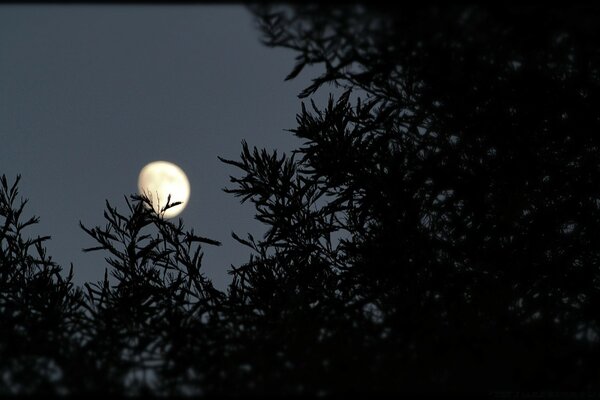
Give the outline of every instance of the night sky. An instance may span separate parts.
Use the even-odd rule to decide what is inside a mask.
[[[220,162],[216,156],[237,160],[243,138],[251,145],[288,152],[301,142],[285,129],[295,128],[295,115],[301,109],[298,94],[316,73],[307,69],[295,81],[283,82],[294,63],[294,54],[290,51],[267,48],[259,42],[259,32],[249,11],[242,5],[199,5],[189,6],[0,5],[0,173],[12,180],[21,173],[20,194],[30,200],[24,214],[41,216],[40,224],[29,230],[30,234],[51,235],[53,239],[45,244],[49,253],[66,271],[73,262],[76,283],[101,280],[107,265],[104,252],[84,253],[80,249],[96,245],[78,226],[80,219],[87,227],[104,226],[103,212],[106,198],[120,211],[125,212],[126,204],[123,196],[136,193],[139,170],[150,161],[165,160],[177,164],[186,172],[191,184],[191,198],[181,217],[188,228],[194,228],[197,234],[221,241],[222,247],[205,247],[204,271],[221,290],[229,283],[228,268],[248,260],[249,251],[230,237],[232,230],[244,237],[247,231],[259,237],[265,230],[254,218],[254,208],[221,190],[230,186],[228,175],[240,175],[239,171]],[[320,104],[333,88],[324,88],[315,99]]]

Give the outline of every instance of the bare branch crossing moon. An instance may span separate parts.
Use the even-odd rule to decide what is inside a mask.
[[[138,182],[138,190],[140,194],[144,194],[151,200],[154,210],[158,213],[165,205],[169,195],[171,196],[170,203],[181,202],[183,203],[168,209],[164,213],[164,218],[172,218],[181,213],[186,206],[190,196],[190,186],[188,178],[182,169],[175,164],[165,161],[156,161],[150,163],[143,167],[139,175]]]

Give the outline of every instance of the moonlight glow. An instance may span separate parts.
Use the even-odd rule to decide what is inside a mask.
[[[181,213],[187,204],[190,194],[190,185],[187,177],[181,168],[169,162],[163,161],[156,161],[146,165],[140,172],[138,180],[138,189],[140,194],[144,194],[151,200],[154,210],[158,212],[166,204],[168,196],[171,195],[170,203],[179,202],[183,203],[165,211],[164,218],[172,218]]]

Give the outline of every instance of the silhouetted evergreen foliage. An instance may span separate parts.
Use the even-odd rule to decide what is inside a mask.
[[[215,342],[211,325],[219,315],[223,294],[216,290],[200,270],[202,257],[201,243],[220,246],[219,242],[196,235],[193,230],[186,231],[181,220],[176,224],[169,222],[152,210],[150,201],[147,197],[132,196],[133,204],[127,200],[128,214],[123,215],[108,203],[104,214],[107,224],[105,228],[96,227],[91,229],[81,226],[100,245],[83,251],[106,250],[111,255],[107,260],[117,284],[111,286],[106,275],[104,281],[94,284],[86,284],[88,318],[86,347],[93,356],[92,370],[86,371],[84,379],[91,379],[90,388],[112,392],[138,394],[171,392],[176,385],[185,383],[188,363],[192,362],[195,367],[205,371],[212,366],[215,348],[206,348]],[[162,211],[178,204],[167,202]],[[196,352],[190,353],[190,346]]]
[[[333,194],[331,205],[344,215],[339,226],[350,233],[352,239],[340,243],[344,266],[334,275],[347,307],[362,302],[378,313],[379,329],[374,336],[360,334],[367,329],[358,322],[356,334],[366,342],[347,347],[348,352],[366,352],[366,362],[346,364],[362,378],[358,388],[396,390],[430,388],[442,389],[575,388],[598,387],[598,224],[600,216],[599,154],[599,12],[598,8],[480,7],[410,7],[396,11],[382,6],[329,7],[313,5],[287,9],[280,7],[257,7],[266,45],[296,50],[298,62],[288,77],[293,79],[305,65],[322,64],[325,70],[299,97],[307,97],[325,83],[333,83],[348,90],[324,108],[303,106],[294,133],[306,142],[297,152],[299,177],[309,188]],[[268,181],[275,188],[286,192],[287,173],[282,171]],[[312,237],[297,230],[288,240],[308,242]],[[238,194],[259,193],[256,183]],[[242,165],[252,180],[258,173]],[[282,217],[287,212],[274,209],[273,214]],[[262,285],[261,278],[254,278],[256,287]],[[293,205],[285,209],[293,215]],[[322,279],[324,291],[331,293]]]
[[[23,212],[27,201],[18,198],[19,176],[11,186],[3,174],[0,179],[0,395],[19,393],[28,394],[39,392],[59,394],[68,391],[68,378],[65,373],[69,368],[71,355],[77,348],[73,338],[79,337],[78,324],[82,316],[81,310],[82,300],[81,291],[72,286],[72,268],[65,278],[60,273],[61,269],[46,253],[43,243],[49,236],[31,238],[26,235],[27,228],[39,221],[37,217],[25,218]]]
[[[503,391],[530,390],[598,390],[600,379],[600,152],[600,9],[593,7],[570,8],[445,6],[390,8],[379,5],[253,6],[265,45],[293,49],[298,61],[286,79],[296,79],[306,65],[324,65],[324,72],[299,96],[306,99],[327,83],[339,86],[342,94],[322,105],[303,103],[292,132],[304,142],[291,156],[242,144],[240,160],[220,160],[240,171],[225,191],[254,204],[257,218],[268,228],[263,238],[231,234],[252,253],[248,262],[231,268],[232,282],[225,294],[215,289],[201,270],[203,245],[219,245],[153,212],[146,197],[132,196],[123,215],[107,202],[105,227],[82,228],[98,245],[85,251],[105,251],[113,278],[75,290],[40,246],[45,238],[23,239],[21,229],[37,220],[19,223],[22,206],[15,207],[16,192],[3,177],[0,210],[5,220],[0,259],[0,351],[1,391],[142,394],[316,394],[464,390]]]

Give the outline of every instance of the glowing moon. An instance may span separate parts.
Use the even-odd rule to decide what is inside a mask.
[[[153,208],[157,212],[166,205],[168,196],[171,195],[170,203],[179,202],[183,203],[168,209],[164,213],[164,218],[172,218],[181,213],[187,204],[190,194],[190,185],[187,177],[183,170],[176,165],[172,163],[164,161],[155,161],[144,166],[139,174],[138,183],[138,189],[140,194],[144,194],[151,200]]]

